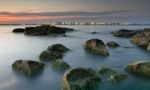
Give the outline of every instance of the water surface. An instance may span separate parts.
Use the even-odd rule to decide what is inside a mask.
[[[39,61],[39,54],[49,46],[53,44],[58,44],[56,43],[62,44],[71,49],[71,51],[66,53],[64,57],[64,61],[65,61],[72,67],[70,68],[81,67],[88,67],[92,68],[96,70],[98,67],[103,66],[107,66],[115,69],[119,71],[120,72],[125,73],[129,75],[129,78],[123,82],[117,84],[113,84],[108,81],[107,79],[103,79],[103,80],[100,85],[98,90],[150,90],[150,80],[142,79],[144,78],[135,77],[129,74],[124,71],[124,68],[128,63],[139,60],[150,60],[150,53],[137,47],[130,42],[130,38],[120,38],[112,36],[110,33],[112,31],[124,28],[127,29],[137,29],[150,28],[150,26],[64,26],[67,27],[73,28],[80,31],[78,31],[67,33],[70,37],[61,37],[39,36],[27,36],[23,34],[15,34],[11,32],[13,28],[22,27],[26,27],[24,26],[0,26],[0,90],[61,90],[61,88],[63,73],[58,72],[51,68],[51,66],[48,62],[43,72],[39,75],[37,77],[31,78],[23,77],[25,76],[15,74],[12,69],[11,66],[14,61],[19,59],[23,59]],[[115,49],[109,48],[108,48],[110,55],[107,57],[102,57],[90,54],[84,51],[83,45],[86,40],[90,39],[93,38],[97,38],[103,40],[105,43],[111,40],[118,42],[121,46],[121,47]],[[100,34],[91,34],[92,31],[100,32]],[[131,47],[129,48],[122,48],[124,47]]]

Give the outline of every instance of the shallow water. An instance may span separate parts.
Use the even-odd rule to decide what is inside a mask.
[[[99,89],[97,90],[150,90],[150,80],[147,80],[142,78],[136,77],[125,72],[124,69],[125,65],[126,65],[131,62],[139,60],[150,60],[150,53],[137,47],[130,42],[130,38],[120,38],[112,36],[110,33],[112,31],[124,28],[127,29],[137,29],[150,28],[150,26],[64,26],[66,27],[70,27],[75,29],[80,31],[78,31],[67,33],[70,37],[61,37],[39,36],[26,36],[23,34],[15,34],[11,32],[13,28],[20,27],[26,27],[24,26],[0,26],[0,90],[60,90],[61,88],[63,73],[58,72],[51,68],[51,65],[47,63],[47,64],[43,72],[39,75],[33,78],[28,78],[24,76],[16,74],[15,74],[11,68],[11,64],[16,60],[21,59],[27,59],[32,60],[39,61],[38,57],[41,52],[46,49],[50,45],[58,43],[62,44],[71,49],[71,51],[67,52],[64,57],[64,61],[66,61],[69,65],[70,63],[71,68],[80,67],[88,67],[92,68],[96,70],[99,66],[107,66],[115,69],[119,71],[120,72],[125,73],[129,75],[128,79],[120,83],[114,84],[110,83],[107,79],[104,78],[100,84]],[[92,38],[97,38],[102,40],[106,43],[108,41],[112,40],[117,42],[122,46],[116,49],[108,48],[110,55],[107,57],[103,57],[90,54],[84,51],[83,45],[86,40],[90,39]],[[93,32],[94,31],[101,32],[98,34],[92,34],[89,32]],[[130,48],[122,48],[124,47],[132,47]]]

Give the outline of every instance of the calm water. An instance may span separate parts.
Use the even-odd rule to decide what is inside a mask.
[[[0,90],[61,90],[61,88],[63,73],[58,72],[52,69],[50,64],[48,62],[43,72],[39,75],[37,77],[31,78],[23,77],[25,76],[15,74],[11,68],[11,64],[16,60],[21,59],[29,59],[37,61],[39,61],[38,58],[39,54],[44,50],[50,45],[58,43],[63,44],[72,50],[72,51],[66,53],[64,57],[64,61],[66,61],[69,65],[70,63],[71,68],[80,67],[89,67],[95,69],[96,69],[100,66],[107,66],[115,69],[119,71],[120,72],[126,73],[124,70],[125,65],[133,61],[140,60],[150,60],[150,53],[137,47],[131,43],[130,44],[130,39],[118,38],[111,35],[110,32],[116,30],[123,28],[128,29],[141,29],[150,27],[150,26],[67,26],[65,27],[70,27],[80,31],[78,31],[69,33],[66,34],[72,37],[59,37],[37,36],[26,36],[23,34],[17,34],[11,33],[11,29],[18,27],[26,27],[24,26],[0,26]],[[128,74],[129,78],[121,83],[115,84],[110,83],[107,79],[103,79],[103,80],[100,85],[98,90],[150,90],[150,80],[148,80],[136,77],[133,76]],[[98,38],[102,40],[106,43],[108,41],[113,40],[119,43],[122,47],[120,47],[116,49],[108,48],[109,52],[110,52],[110,56],[106,57],[102,57],[89,54],[84,51],[83,46],[85,41],[92,38]],[[93,31],[101,32],[98,34],[93,35],[89,33]],[[123,48],[124,47],[132,47],[127,49]]]

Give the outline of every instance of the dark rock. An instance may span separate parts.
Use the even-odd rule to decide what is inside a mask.
[[[138,61],[127,65],[126,69],[128,70],[126,71],[133,73],[133,74],[145,77],[150,77],[150,62],[140,61]]]
[[[23,33],[24,31],[24,29],[22,28],[17,28],[15,29],[11,32],[18,33]]]
[[[119,44],[113,41],[110,41],[109,43],[108,41],[106,45],[109,47],[115,48],[121,46]]]
[[[23,33],[26,35],[36,36],[41,35],[52,35],[63,34],[63,36],[66,32],[70,32],[74,30],[73,29],[61,27],[52,26],[48,25],[40,25],[42,26],[30,27],[26,27],[25,29],[21,28],[17,28],[12,31],[15,33],[25,32]]]
[[[60,52],[54,51],[46,51],[48,50],[44,51],[40,54],[39,58],[41,59],[39,60],[45,61],[49,61],[53,60],[60,59],[62,58],[62,54]]]
[[[67,32],[73,31],[73,29],[66,28],[53,26],[47,25],[41,25],[43,26],[30,27],[26,27],[25,30],[24,34],[29,35],[45,35],[58,34],[65,34]]]
[[[140,31],[138,30],[132,30],[123,29],[116,31],[112,32],[113,35],[119,37],[131,37],[138,32]]]
[[[63,53],[69,50],[68,48],[61,44],[55,44],[51,46],[49,46],[47,50],[50,51],[56,51],[62,53]]]
[[[87,41],[86,41],[85,45],[85,49],[90,52],[94,54],[106,56],[107,55],[109,55],[107,48],[106,49],[105,45],[102,40],[96,39],[91,39]]]
[[[17,71],[21,73],[23,73],[29,76],[34,75],[38,73],[42,70],[43,70],[44,64],[39,62],[28,60],[18,60],[16,61],[12,64],[12,68]]]
[[[101,80],[99,76],[97,76],[96,72],[94,70],[85,68],[75,68],[77,69],[73,69],[65,73],[64,77],[63,78],[63,90],[93,90],[93,88],[94,88],[99,84]]]
[[[70,68],[69,64],[65,62],[61,59],[58,59],[52,63],[53,67],[54,68],[60,71],[64,71]]]

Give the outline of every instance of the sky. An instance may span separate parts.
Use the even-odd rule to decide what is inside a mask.
[[[74,21],[72,22],[79,21],[87,21],[106,22],[125,22],[144,23],[150,23],[150,0],[0,0],[0,23],[24,23],[47,22],[66,21]]]

